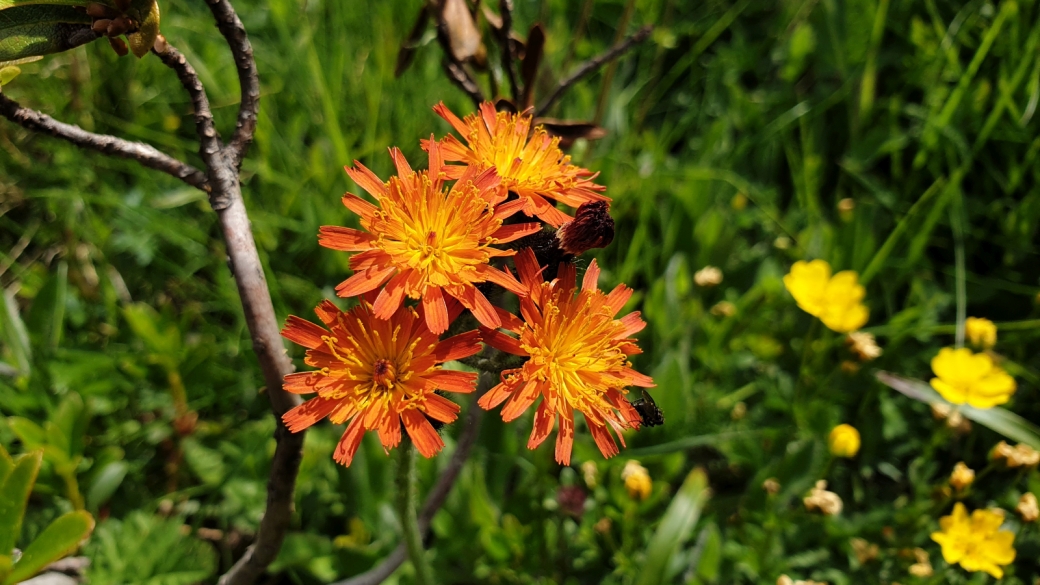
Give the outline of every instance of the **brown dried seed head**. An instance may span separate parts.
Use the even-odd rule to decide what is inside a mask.
[[[594,201],[583,203],[578,209],[574,219],[560,227],[557,233],[562,249],[570,254],[577,255],[594,248],[602,248],[610,244],[614,236],[614,222],[609,213],[609,203],[605,201]]]

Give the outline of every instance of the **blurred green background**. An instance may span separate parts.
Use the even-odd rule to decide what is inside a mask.
[[[618,227],[614,243],[598,253],[604,287],[624,282],[637,290],[629,306],[648,320],[635,366],[654,376],[666,425],[633,433],[620,457],[604,462],[587,433],[578,432],[574,467],[560,469],[547,446],[526,451],[529,417],[509,426],[486,416],[477,448],[434,526],[432,562],[443,583],[772,583],[782,574],[834,583],[983,583],[990,578],[946,566],[929,536],[950,506],[941,488],[958,460],[982,471],[998,435],[978,425],[967,435],[953,432],[921,405],[878,384],[874,368],[928,380],[930,357],[953,341],[957,290],[963,288],[967,314],[1000,322],[999,352],[1020,386],[1008,408],[1038,422],[1040,283],[1037,105],[1040,100],[1040,8],[1035,1],[743,0],[516,0],[517,30],[541,21],[549,35],[537,92],[544,97],[561,76],[614,42],[619,22],[657,25],[649,42],[572,89],[550,115],[601,122],[607,137],[572,147],[575,162],[601,173]],[[46,445],[47,461],[31,502],[25,542],[60,513],[82,504],[101,520],[85,551],[92,583],[211,583],[253,539],[263,507],[274,426],[214,217],[203,195],[161,174],[35,135],[3,120],[0,126],[0,440],[13,452]],[[264,94],[256,139],[243,165],[244,192],[278,316],[304,315],[349,274],[346,255],[317,247],[318,225],[357,225],[339,197],[355,187],[340,169],[357,158],[385,177],[392,169],[385,148],[395,144],[419,165],[419,139],[449,131],[430,108],[441,99],[460,115],[473,106],[441,73],[441,49],[429,38],[404,76],[393,77],[397,52],[419,9],[419,1],[237,0],[236,5],[255,49]],[[371,435],[348,470],[334,465],[330,455],[342,429],[323,423],[308,433],[292,531],[267,583],[326,584],[372,567],[399,542],[391,504],[391,464]],[[3,92],[26,105],[92,130],[145,141],[200,166],[189,103],[175,77],[153,56],[120,58],[102,42],[29,65]],[[781,278],[795,260],[815,258],[861,273],[883,357],[857,368],[838,334],[818,330],[784,290]],[[233,128],[239,90],[233,63],[202,1],[162,0],[164,35],[197,67],[225,135]],[[650,541],[681,483],[694,466],[706,469],[713,494],[698,522]],[[1040,491],[1037,473],[991,470],[964,496],[970,507],[1001,506],[1010,511],[1025,490]],[[1040,533],[1011,514],[1019,557],[1002,583],[1031,583],[1040,573]],[[854,460],[831,460],[825,434],[837,423],[854,424],[863,435],[863,449]],[[846,502],[842,516],[823,517],[805,512],[801,499],[820,478]],[[639,459],[653,478],[653,494],[643,501],[629,497],[619,475],[628,459]],[[588,498],[579,513],[560,505],[559,489],[571,485]],[[910,576],[916,546],[930,553],[933,577]],[[708,264],[722,269],[720,286],[698,287],[692,275]],[[443,455],[420,468],[427,487],[448,458]],[[857,554],[854,537],[880,546],[874,558]],[[774,496],[760,487],[769,477],[782,487]],[[412,582],[407,564],[391,579]]]

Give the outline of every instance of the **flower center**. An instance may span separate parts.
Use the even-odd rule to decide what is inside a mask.
[[[395,366],[388,359],[378,359],[373,366],[373,382],[377,385],[389,389],[393,387],[397,374]]]

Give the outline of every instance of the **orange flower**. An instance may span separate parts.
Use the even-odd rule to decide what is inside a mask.
[[[618,453],[618,448],[607,426],[613,427],[624,445],[620,432],[627,428],[640,428],[640,415],[625,397],[627,386],[654,387],[652,379],[632,369],[627,357],[641,352],[630,336],[646,326],[636,311],[620,319],[613,319],[633,292],[621,284],[607,295],[596,288],[600,269],[593,260],[576,295],[576,269],[571,264],[561,265],[558,278],[548,283],[544,281],[533,252],[526,248],[516,256],[516,267],[528,294],[519,301],[524,320],[501,311],[504,328],[517,334],[518,339],[499,331],[481,328],[485,343],[510,354],[530,357],[521,368],[503,371],[500,383],[479,400],[480,407],[491,409],[510,398],[501,412],[506,423],[517,418],[541,396],[528,446],[533,450],[551,434],[556,417],[560,420],[555,455],[560,464],[569,465],[574,433],[574,410],[581,412],[599,449],[608,458]]]
[[[559,147],[559,137],[552,137],[540,126],[531,131],[532,117],[527,113],[515,114],[497,112],[492,102],[483,102],[478,113],[470,114],[462,121],[441,102],[433,110],[452,125],[465,141],[465,145],[450,134],[440,142],[446,161],[460,161],[481,171],[494,167],[502,178],[501,188],[516,193],[523,204],[522,210],[529,216],[537,216],[555,228],[573,219],[555,207],[547,198],[575,207],[589,201],[609,201],[609,197],[599,194],[606,189],[592,181],[598,174],[570,163],[570,157],[563,154]],[[444,171],[452,178],[462,176],[467,166],[447,166]],[[422,140],[423,149],[428,149],[435,142]]]
[[[305,363],[319,369],[285,376],[284,390],[298,394],[318,394],[313,398],[286,413],[281,417],[291,432],[298,432],[327,417],[336,425],[350,421],[334,453],[334,460],[345,466],[349,466],[365,431],[375,429],[386,451],[400,444],[402,424],[422,456],[431,457],[441,450],[443,442],[429,419],[447,423],[455,420],[461,407],[434,391],[468,393],[475,390],[477,374],[441,369],[438,364],[473,355],[481,351],[479,332],[471,331],[440,341],[427,327],[421,308],[400,307],[387,319],[376,319],[370,301],[373,295],[369,295],[345,314],[326,299],[314,311],[328,329],[290,315],[282,332],[283,337],[307,348]],[[447,319],[452,321],[463,309],[457,302],[449,301]]]
[[[389,319],[401,305],[405,296],[422,300],[428,326],[434,334],[444,333],[448,325],[445,293],[457,299],[487,327],[499,327],[501,322],[494,308],[473,283],[492,282],[518,294],[525,291],[512,275],[488,265],[491,258],[512,255],[516,252],[491,247],[539,231],[538,223],[503,225],[503,220],[521,209],[518,204],[500,205],[506,196],[498,187],[500,181],[493,168],[481,173],[471,169],[461,173],[449,191],[444,188],[445,174],[440,149],[434,144],[429,150],[430,171],[413,171],[399,150],[393,147],[390,152],[398,174],[385,183],[359,162],[345,170],[353,180],[377,200],[379,208],[350,193],[343,197],[345,207],[361,216],[361,225],[367,232],[336,226],[321,226],[318,243],[334,250],[357,252],[349,261],[355,274],[337,287],[337,295],[349,298],[374,290],[386,283],[373,304],[374,315],[380,319]]]

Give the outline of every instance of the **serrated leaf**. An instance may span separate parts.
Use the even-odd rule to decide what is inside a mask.
[[[687,477],[673,499],[665,513],[661,522],[646,548],[646,560],[642,569],[638,585],[657,585],[668,582],[666,573],[672,558],[689,537],[709,496],[707,474],[697,467]]]
[[[0,487],[0,551],[11,551],[15,546],[21,527],[29,495],[34,484],[42,462],[43,455],[41,451],[35,451],[21,456],[14,461],[14,466],[5,481]]]
[[[76,511],[61,516],[47,527],[23,552],[21,559],[14,565],[14,569],[2,585],[11,585],[29,579],[51,563],[60,559],[72,552],[89,536],[95,525],[93,517],[85,511]]]
[[[3,17],[0,21],[0,61],[8,61],[59,52],[78,46],[97,37],[90,28],[91,18],[75,7],[50,4],[42,5],[30,4],[9,7],[3,10]]]
[[[875,375],[879,381],[907,396],[930,405],[939,404],[958,409],[963,416],[1003,435],[1008,438],[1040,450],[1040,428],[1010,411],[999,407],[980,409],[967,405],[954,405],[945,400],[930,385],[923,381],[880,371]]]

